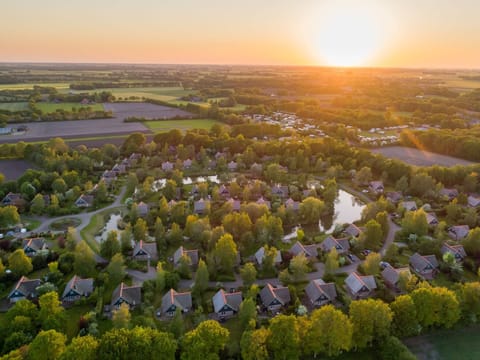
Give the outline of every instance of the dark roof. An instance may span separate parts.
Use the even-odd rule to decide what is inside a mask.
[[[62,298],[65,298],[69,293],[72,290],[78,294],[78,296],[89,296],[93,291],[93,280],[92,278],[88,278],[84,279],[79,277],[76,275],[74,275],[67,284],[65,288],[63,293]]]
[[[141,304],[141,286],[128,286],[122,282],[113,292],[112,297],[112,306],[117,304],[120,300],[124,300],[121,302],[125,302],[131,306],[133,306]]]
[[[318,255],[318,245],[303,245],[298,241],[290,248],[289,252],[296,256],[302,253],[307,257],[317,257]]]
[[[185,255],[189,257],[192,265],[197,265],[199,260],[198,254],[198,250],[188,250],[186,249],[182,246],[180,246],[175,252],[173,256],[174,264],[177,265],[182,256]]]
[[[409,275],[411,270],[407,267],[401,268],[394,268],[391,266],[387,266],[382,272],[382,276],[385,280],[394,285],[398,282],[400,275],[403,272],[408,272]]]
[[[175,309],[174,312],[177,308],[183,311],[188,310],[192,308],[192,301],[191,292],[178,293],[174,289],[170,289],[162,298],[162,302],[161,313],[165,313],[173,310],[172,305]]]
[[[279,286],[277,287],[272,286],[270,283],[267,283],[264,288],[260,292],[260,297],[264,306],[270,306],[275,300],[283,306],[289,303],[291,299],[290,294],[288,287]]]
[[[413,268],[418,271],[422,271],[428,269],[433,269],[431,270],[438,268],[439,265],[435,255],[429,255],[423,256],[417,253],[415,253],[410,257],[409,261]]]
[[[305,291],[309,299],[313,302],[317,301],[320,298],[324,296],[327,300],[331,301],[335,299],[337,295],[336,288],[334,283],[326,283],[321,279],[315,279],[310,281],[308,285],[306,286]]]
[[[233,311],[238,312],[240,305],[242,301],[242,292],[238,292],[228,293],[221,289],[213,296],[212,300],[214,308],[214,310],[216,313],[220,312],[225,305],[228,305]]]
[[[364,286],[369,290],[371,291],[377,288],[375,280],[373,276],[371,275],[365,276],[361,276],[355,272],[352,272],[345,280],[346,285],[350,289],[353,294],[358,293]]]
[[[17,297],[19,295],[15,296],[17,292],[22,296],[27,298],[30,297],[36,297],[36,288],[41,285],[41,280],[39,279],[28,279],[27,277],[23,276],[22,276],[16,284],[15,286],[8,296],[8,298]]]
[[[136,243],[134,248],[133,251],[133,257],[142,256],[148,256],[148,255],[153,259],[157,259],[158,255],[157,251],[157,247],[156,243],[149,243],[145,242],[141,239],[140,241]]]

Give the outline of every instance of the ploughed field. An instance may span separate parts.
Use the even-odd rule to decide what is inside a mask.
[[[0,172],[4,175],[6,180],[15,180],[22,176],[25,171],[32,168],[36,167],[27,161],[18,159],[0,159]]]
[[[457,165],[465,166],[475,164],[475,162],[444,155],[434,153],[413,148],[398,146],[394,146],[390,147],[384,147],[372,149],[372,152],[381,154],[386,157],[401,160],[409,164],[417,166],[431,166],[436,165],[450,167]]]
[[[172,119],[176,117],[189,118],[194,116],[192,113],[176,108],[146,103],[107,103],[103,104],[105,111],[112,111],[115,118],[121,118],[122,120],[129,117],[134,117],[150,119]]]

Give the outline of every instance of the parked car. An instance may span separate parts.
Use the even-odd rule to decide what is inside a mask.
[[[382,270],[389,266],[392,266],[387,262],[381,261],[380,264],[380,266]]]

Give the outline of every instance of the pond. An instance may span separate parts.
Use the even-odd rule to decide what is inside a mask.
[[[339,190],[338,196],[334,204],[334,215],[323,219],[319,223],[320,232],[321,231],[328,233],[332,233],[335,229],[336,225],[340,225],[346,223],[352,223],[360,219],[362,211],[366,205],[353,195],[343,190]]]
[[[183,177],[182,181],[184,185],[190,185],[195,183],[210,182],[218,184],[220,184],[219,176],[215,175],[211,175],[213,176],[203,176],[191,178],[192,177]],[[158,191],[164,187],[167,181],[167,179],[163,178],[162,179],[158,179],[153,182],[152,187],[152,191]]]
[[[100,234],[95,236],[95,240],[99,243],[101,243],[106,240],[107,237],[109,232],[113,230],[117,231],[118,235],[120,235],[121,231],[118,227],[118,221],[122,219],[122,215],[120,214],[112,214],[109,219],[106,223]]]

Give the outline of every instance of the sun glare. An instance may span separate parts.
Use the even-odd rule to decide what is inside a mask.
[[[379,12],[375,11],[376,9],[362,7],[356,6],[332,8],[323,13],[317,24],[317,29],[313,39],[313,50],[319,61],[331,66],[360,66],[367,65],[378,53],[382,48],[384,41],[383,20]]]

